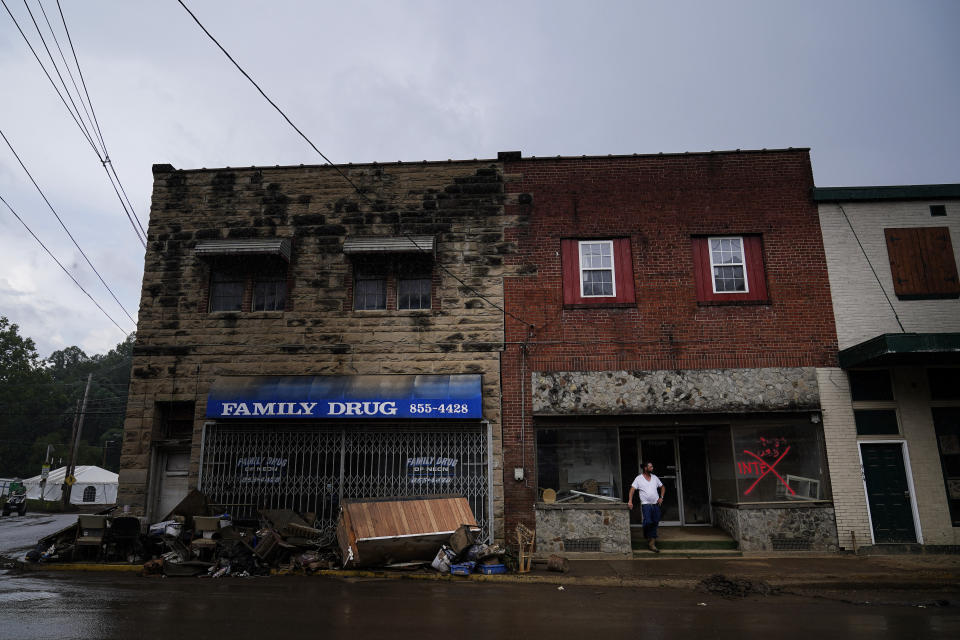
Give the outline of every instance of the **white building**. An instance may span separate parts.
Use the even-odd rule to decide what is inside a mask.
[[[882,544],[960,545],[960,284],[957,270],[960,254],[960,184],[883,187],[815,188],[813,197],[818,203],[838,337],[840,369],[821,370],[819,379],[828,462],[830,468],[840,546],[846,549]]]

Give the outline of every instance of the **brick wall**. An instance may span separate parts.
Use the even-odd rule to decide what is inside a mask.
[[[508,345],[502,357],[504,457],[508,531],[517,519],[531,524],[536,483],[529,383],[531,371],[582,371],[835,366],[836,338],[817,210],[811,198],[812,177],[808,153],[804,150],[598,158],[532,159],[504,163],[508,192],[518,194],[517,204],[507,205],[507,213],[523,217],[524,224],[506,231],[519,250],[505,261],[520,273],[505,280],[506,309],[521,319],[506,318]],[[769,304],[705,306],[697,303],[690,236],[701,234],[762,234]],[[630,237],[637,303],[627,308],[563,308],[560,251],[560,238]],[[512,467],[526,468],[526,481],[512,481]]]
[[[120,502],[141,510],[146,506],[151,446],[159,437],[155,407],[158,401],[196,401],[190,480],[195,485],[206,394],[217,375],[325,375],[482,373],[485,417],[493,424],[495,463],[495,516],[503,510],[500,476],[500,397],[499,354],[504,339],[502,312],[483,299],[503,304],[502,277],[516,268],[504,262],[513,245],[504,238],[504,228],[517,222],[518,213],[506,214],[501,166],[487,162],[448,162],[342,167],[370,200],[360,197],[332,167],[314,166],[178,171],[167,165],[156,166],[148,245],[121,466]],[[432,310],[352,311],[350,293],[351,265],[341,248],[348,235],[395,235],[424,234],[437,236],[437,261],[444,269],[434,268],[434,301]],[[293,242],[289,296],[285,312],[207,312],[208,264],[194,255],[193,247],[205,239],[288,237]]]

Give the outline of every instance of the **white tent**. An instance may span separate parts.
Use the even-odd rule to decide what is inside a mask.
[[[77,481],[73,486],[71,493],[71,503],[79,505],[101,505],[112,504],[116,502],[118,487],[118,474],[109,471],[96,466],[76,466],[74,474]],[[51,501],[56,501],[62,499],[62,488],[66,473],[66,466],[50,471],[46,483],[43,487],[41,499],[41,476],[35,476],[23,481],[27,494],[28,499],[40,499]]]

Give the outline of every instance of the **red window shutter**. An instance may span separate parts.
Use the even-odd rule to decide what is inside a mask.
[[[713,293],[713,277],[710,260],[708,237],[692,237],[692,244],[694,279],[697,301],[716,304],[746,302],[765,302],[769,301],[763,255],[762,240],[760,235],[741,235],[743,245],[748,291],[740,293]]]
[[[900,299],[931,299],[960,297],[960,283],[948,227],[927,227],[923,228],[889,228],[884,230],[895,293]]]
[[[629,237],[613,240],[614,249],[616,288],[616,303],[636,303],[631,246]]]
[[[561,242],[561,261],[562,265],[564,304],[575,304],[582,299],[580,295],[579,262],[578,241],[574,239],[563,239]]]
[[[631,246],[629,238],[612,239],[614,258],[614,271],[616,296],[606,297],[582,297],[581,293],[579,243],[581,239],[561,239],[561,256],[563,283],[564,304],[580,306],[601,306],[635,304],[636,298]]]

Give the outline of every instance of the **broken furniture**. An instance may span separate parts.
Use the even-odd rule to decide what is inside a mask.
[[[212,558],[216,549],[218,542],[214,535],[220,528],[222,519],[218,516],[213,517],[203,516],[194,516],[193,519],[195,537],[190,543],[190,549],[193,554],[200,559],[208,558]]]
[[[477,522],[466,498],[462,496],[413,496],[409,497],[355,499],[343,501],[337,529],[337,537],[344,567],[367,567],[417,561],[429,563],[436,557],[438,551],[462,525],[477,529]]]
[[[518,546],[518,573],[526,573],[530,571],[532,562],[535,538],[534,532],[522,523],[518,523],[516,527],[516,534]]]
[[[107,517],[102,515],[79,515],[77,535],[75,541],[77,558],[81,558],[92,553],[94,559],[98,559],[104,547],[107,528]]]
[[[111,519],[105,541],[105,556],[106,560],[117,559],[123,560],[141,555],[142,549],[140,538],[141,524],[139,518],[131,516],[118,516]]]

